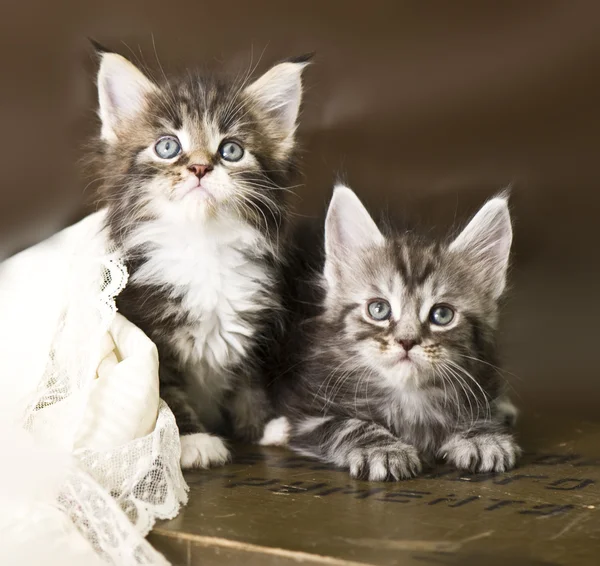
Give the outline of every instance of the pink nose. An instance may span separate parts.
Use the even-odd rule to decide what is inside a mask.
[[[416,340],[406,339],[399,339],[398,341],[406,352],[410,351],[417,343],[417,341]]]
[[[200,179],[214,168],[210,165],[193,164],[193,165],[188,166],[188,170]]]

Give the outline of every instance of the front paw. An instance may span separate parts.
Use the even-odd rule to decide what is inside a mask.
[[[421,463],[416,449],[412,446],[398,441],[385,445],[352,449],[348,454],[348,466],[352,477],[358,479],[367,479],[371,481],[396,481],[416,476],[421,470]]]
[[[216,466],[221,466],[230,460],[230,453],[222,439],[216,436],[205,433],[196,433],[194,434],[184,435],[180,436],[181,448],[181,456],[180,461],[182,469],[208,468]]]
[[[457,468],[474,472],[503,472],[513,468],[521,451],[511,435],[503,433],[485,433],[470,437],[466,437],[458,434],[452,437],[440,448],[438,456],[446,460]]]

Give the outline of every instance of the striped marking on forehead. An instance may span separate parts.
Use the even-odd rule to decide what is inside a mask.
[[[182,144],[183,151],[189,154],[197,154],[207,160],[211,160],[218,150],[223,138],[222,134],[215,119],[208,115],[204,115],[201,119],[197,120],[192,119],[188,116],[184,116],[182,127],[175,132]]]
[[[223,82],[207,79],[203,80],[198,79],[179,88],[180,98],[179,105],[182,116],[186,116],[195,122],[201,122],[207,117],[211,118],[214,125],[224,133],[235,127],[237,123],[243,122],[248,113],[247,101],[236,86]]]
[[[434,272],[439,264],[439,246],[431,245],[424,246],[401,241],[396,243],[394,250],[395,267],[401,275],[404,286],[410,291],[414,291],[419,287],[425,284]]]
[[[354,289],[351,295],[353,301],[359,303],[372,298],[381,298],[387,300],[390,304],[394,318],[398,320],[409,312],[419,317],[422,305],[430,303],[443,290],[440,286],[445,287],[435,275],[440,264],[439,251],[436,247],[417,247],[401,242],[395,242],[388,249],[386,255],[380,255],[378,259],[372,258],[357,274],[356,285],[349,285]],[[364,282],[361,286],[360,280]]]
[[[206,117],[210,117],[212,124],[223,133],[230,134],[229,130],[234,129],[242,122],[248,122],[248,101],[240,90],[240,85],[209,75],[200,75],[191,73],[162,85],[157,94],[153,99],[150,113],[154,118],[168,123],[172,129],[178,130],[189,127],[184,122],[192,122],[192,130],[201,126]]]

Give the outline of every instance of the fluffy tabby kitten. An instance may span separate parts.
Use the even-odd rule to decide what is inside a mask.
[[[294,252],[288,277],[290,317],[289,336],[272,383],[272,394],[279,413],[286,416],[269,423],[262,444],[276,443],[284,435],[294,450],[350,470],[351,476],[379,480],[397,480],[418,474],[423,464],[442,457],[458,468],[479,471],[504,471],[514,466],[520,451],[509,429],[515,410],[506,397],[496,366],[496,330],[499,300],[504,290],[512,233],[506,197],[500,196],[488,201],[457,238],[449,242],[432,241],[409,232],[384,236],[354,193],[348,188],[337,186],[326,217],[324,266],[309,259],[311,250],[322,248],[302,230],[302,246]]]
[[[209,433],[228,430],[237,438],[252,439],[260,435],[269,407],[258,369],[261,347],[280,305],[277,276],[279,259],[278,233],[285,216],[284,192],[289,188],[295,168],[295,133],[302,92],[301,75],[308,57],[278,64],[251,84],[246,77],[234,79],[193,72],[157,84],[122,56],[99,48],[101,62],[98,75],[99,109],[102,125],[96,161],[102,181],[101,194],[107,206],[107,224],[113,239],[124,253],[130,276],[128,286],[118,298],[118,309],[157,343],[160,360],[160,392],[175,414],[182,439],[182,467],[203,467],[225,463],[229,454],[222,439]]]

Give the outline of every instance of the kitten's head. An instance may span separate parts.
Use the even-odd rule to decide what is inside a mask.
[[[279,63],[252,83],[246,76],[229,79],[190,72],[177,79],[154,82],[129,61],[116,53],[100,52],[101,61],[98,76],[99,112],[102,124],[98,175],[102,181],[101,191],[113,213],[125,224],[147,219],[166,218],[174,222],[203,221],[221,215],[243,218],[267,233],[279,224],[284,208],[283,198],[294,168],[295,133],[302,94],[301,74],[309,58]]]
[[[388,237],[383,235],[355,194],[347,187],[336,187],[326,219],[325,246],[326,250],[325,277],[326,288],[325,317],[342,343],[349,364],[364,368],[369,375],[380,377],[384,385],[393,387],[435,387],[479,390],[467,373],[473,374],[478,360],[488,364],[493,361],[498,302],[504,290],[512,235],[511,223],[506,198],[501,195],[487,202],[455,240],[443,243],[426,240],[409,233]],[[477,381],[482,380],[479,375],[472,376]]]

